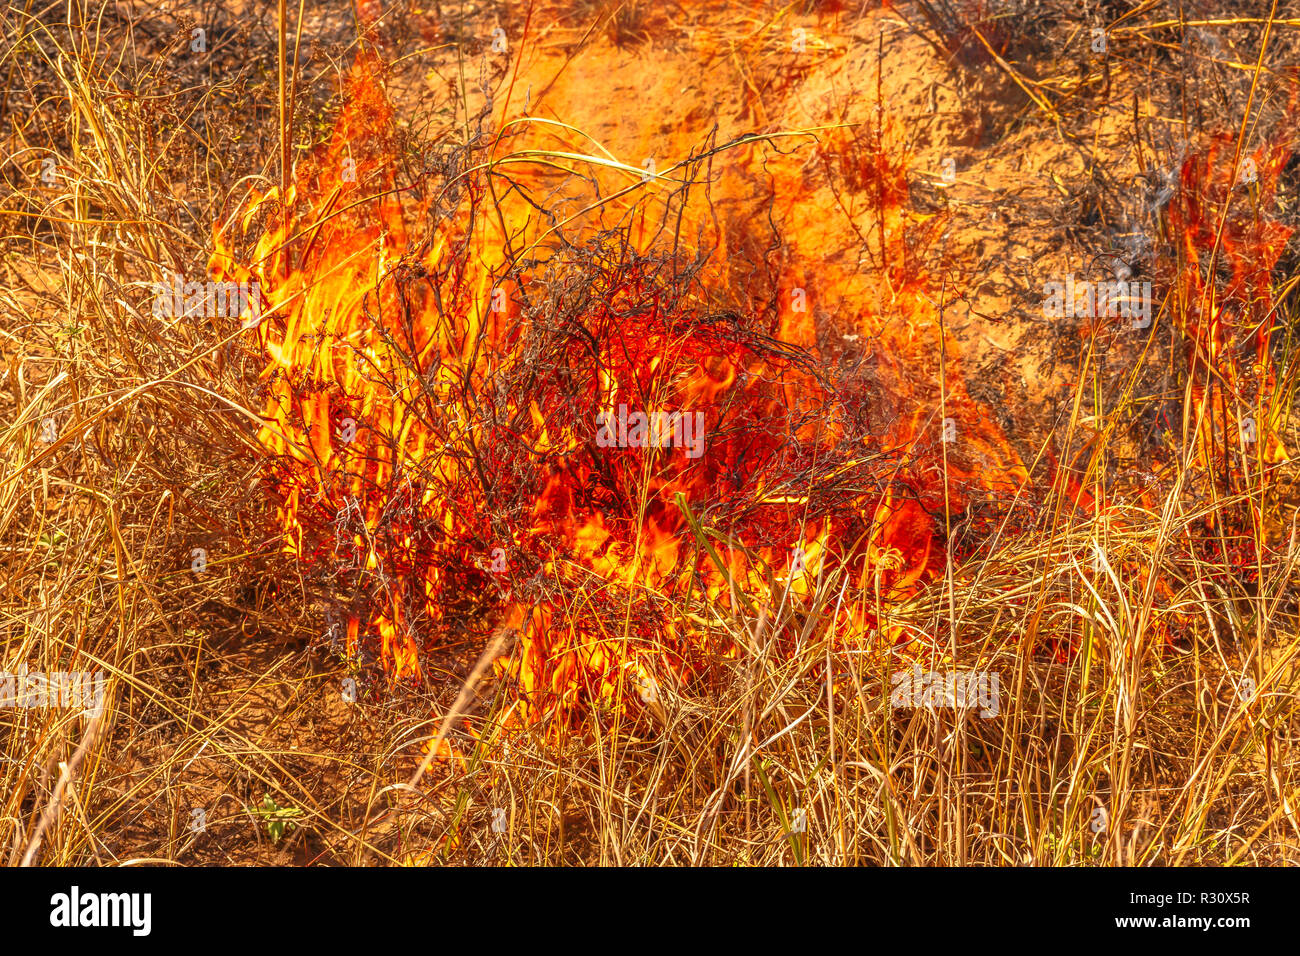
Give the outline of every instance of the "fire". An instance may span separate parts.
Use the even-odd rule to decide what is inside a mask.
[[[1283,136],[1234,162],[1235,138],[1222,134],[1212,139],[1204,152],[1186,158],[1181,165],[1181,188],[1169,211],[1171,231],[1180,241],[1183,264],[1174,287],[1181,304],[1176,314],[1187,317],[1183,328],[1198,428],[1196,436],[1198,465],[1205,468],[1244,445],[1257,445],[1258,456],[1247,451],[1236,470],[1250,476],[1252,458],[1262,467],[1279,465],[1289,460],[1278,433],[1284,406],[1275,397],[1276,382],[1269,348],[1275,321],[1270,278],[1293,230],[1243,209],[1248,199],[1265,208],[1277,192],[1279,179],[1292,151]],[[1221,289],[1201,273],[1218,255],[1226,258],[1232,276]],[[1289,116],[1296,116],[1295,90]]]
[[[350,656],[372,648],[392,679],[418,678],[429,650],[451,629],[512,628],[520,639],[496,670],[514,688],[513,720],[563,725],[599,706],[654,707],[660,694],[698,678],[712,661],[744,652],[710,625],[711,613],[739,605],[758,610],[808,598],[823,567],[846,561],[862,597],[845,605],[844,640],[866,641],[875,628],[874,602],[900,600],[934,578],[946,559],[942,516],[1029,485],[1029,473],[995,419],[965,391],[959,346],[946,329],[939,290],[916,253],[938,223],[916,224],[906,212],[906,156],[885,124],[863,139],[832,131],[818,155],[875,214],[871,270],[820,261],[818,218],[834,214],[835,196],[803,189],[803,157],[771,160],[755,138],[725,152],[725,169],[763,175],[785,246],[769,258],[771,279],[747,284],[703,264],[739,260],[750,241],[743,221],[716,219],[716,201],[737,183],[720,178],[709,197],[693,183],[706,172],[702,158],[668,165],[639,185],[637,166],[607,162],[595,174],[622,182],[609,200],[563,226],[541,217],[524,194],[552,185],[554,163],[582,163],[581,147],[553,148],[566,126],[484,113],[467,141],[425,157],[425,171],[403,176],[379,62],[363,55],[351,70],[345,107],[327,146],[297,168],[289,189],[252,195],[242,214],[214,229],[213,275],[258,282],[266,298],[255,344],[266,355],[263,445],[278,464],[273,481],[285,546],[344,610]],[[845,316],[872,353],[872,382],[829,377],[818,312]],[[1191,280],[1182,293],[1220,309],[1212,322],[1190,335],[1197,360],[1220,361],[1224,308]],[[1275,258],[1285,237],[1275,231],[1224,245],[1236,266],[1265,247]],[[1262,181],[1275,182],[1281,159],[1260,156]],[[246,253],[236,248],[256,222],[262,230]],[[1239,279],[1263,309],[1252,272]],[[674,154],[688,158],[699,144],[682,141]],[[1193,236],[1188,257],[1206,247]]]

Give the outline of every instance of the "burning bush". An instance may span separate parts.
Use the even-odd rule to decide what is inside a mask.
[[[848,188],[873,203],[880,229],[871,245],[902,324],[863,307],[855,320],[878,346],[870,378],[847,382],[827,373],[801,287],[742,309],[718,309],[705,275],[711,161],[721,150],[710,144],[666,174],[649,175],[602,159],[600,165],[641,178],[618,196],[658,179],[672,183],[667,200],[635,203],[616,226],[531,227],[536,169],[576,155],[520,147],[501,157],[489,99],[465,142],[433,151],[411,180],[399,180],[393,122],[374,59],[362,57],[352,71],[347,102],[330,143],[301,169],[286,195],[253,195],[241,218],[245,228],[265,209],[267,225],[244,268],[232,251],[229,228],[217,231],[214,275],[261,282],[268,299],[258,336],[269,357],[264,444],[279,460],[275,483],[287,550],[301,559],[336,607],[352,659],[377,659],[394,679],[418,677],[423,651],[453,627],[481,633],[494,626],[519,633],[519,647],[497,667],[516,689],[518,719],[567,722],[598,701],[652,700],[660,682],[687,683],[715,660],[741,652],[708,626],[717,609],[765,611],[807,594],[825,563],[851,568],[860,592],[896,602],[931,580],[946,562],[981,547],[979,534],[945,544],[951,514],[984,514],[971,528],[1006,525],[996,499],[1026,494],[1029,474],[993,419],[965,394],[958,356],[905,216],[906,183],[884,131],[831,137],[828,152]],[[1224,315],[1253,316],[1263,461],[1279,460],[1268,396],[1267,279],[1287,231],[1232,222],[1224,240],[1234,277],[1211,322],[1197,320],[1211,289],[1195,268],[1180,268],[1180,307],[1202,430],[1245,415],[1225,399],[1245,377],[1225,350]],[[1214,243],[1205,209],[1218,208],[1223,141],[1183,164],[1183,187],[1168,220],[1191,264]],[[845,641],[881,638],[878,614],[851,600],[840,615]],[[1256,189],[1271,193],[1286,152],[1261,154]],[[1204,430],[1198,461],[1227,463],[1221,439]],[[1207,368],[1223,369],[1223,385],[1201,383]],[[773,195],[795,193],[778,172]]]
[[[830,379],[814,347],[797,344],[807,326],[806,306],[792,293],[788,309],[717,310],[700,276],[709,253],[683,244],[681,220],[699,221],[693,197],[712,149],[681,167],[672,203],[657,224],[643,205],[618,226],[568,239],[554,228],[546,257],[521,246],[527,210],[500,198],[501,170],[525,151],[494,161],[483,113],[473,139],[437,158],[434,171],[399,186],[392,157],[391,116],[369,60],[353,69],[350,97],[330,145],[302,170],[287,196],[255,195],[241,217],[245,227],[265,208],[269,223],[243,268],[232,251],[229,230],[218,230],[215,275],[258,280],[268,297],[258,335],[268,355],[265,445],[280,461],[276,482],[286,543],[342,606],[350,655],[374,654],[397,679],[420,674],[421,651],[456,621],[494,622],[521,632],[520,650],[502,668],[517,685],[521,713],[530,719],[577,714],[587,703],[666,680],[687,681],[714,657],[738,651],[708,633],[709,607],[770,606],[807,590],[828,558],[855,566],[859,587],[897,599],[941,568],[941,513],[995,488],[1013,491],[1028,477],[994,423],[963,394],[955,356],[922,352],[917,339],[943,335],[921,269],[904,244],[901,179],[876,194],[906,329],[863,315],[886,343],[873,375],[889,404],[863,415],[874,396]],[[864,639],[876,626],[871,614],[845,612],[848,630]],[[897,364],[920,356],[935,374]],[[958,427],[966,437],[962,453],[949,448]]]

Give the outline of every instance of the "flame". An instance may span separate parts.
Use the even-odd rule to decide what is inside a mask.
[[[808,596],[825,561],[858,539],[866,583],[893,598],[909,592],[935,570],[935,503],[964,507],[963,483],[946,481],[932,426],[938,392],[914,388],[918,375],[903,364],[931,352],[940,331],[923,276],[906,257],[902,167],[890,165],[879,197],[899,323],[863,311],[860,326],[878,340],[878,365],[902,412],[884,436],[864,434],[870,453],[844,456],[845,407],[859,397],[838,395],[815,371],[816,323],[812,311],[782,310],[772,339],[762,348],[738,318],[713,319],[664,279],[664,269],[682,257],[655,257],[654,233],[643,211],[619,237],[588,239],[595,284],[575,320],[589,335],[568,340],[555,357],[560,373],[532,377],[532,392],[502,387],[521,382],[546,317],[528,302],[547,288],[543,270],[568,266],[564,249],[532,273],[513,267],[511,238],[530,234],[528,209],[488,199],[487,176],[449,177],[440,187],[460,192],[455,209],[431,216],[441,195],[431,184],[417,201],[403,196],[393,163],[392,113],[378,80],[379,63],[362,55],[349,75],[347,102],[327,148],[297,170],[287,194],[253,194],[238,224],[244,233],[260,220],[265,228],[242,261],[232,225],[215,229],[211,271],[221,277],[258,280],[267,300],[257,342],[268,358],[262,443],[274,457],[284,548],[348,596],[348,651],[375,642],[385,670],[396,679],[420,676],[423,652],[448,622],[454,588],[475,580],[492,598],[477,612],[519,629],[518,649],[497,668],[516,685],[519,721],[566,717],[593,703],[693,679],[712,656],[739,652],[696,620],[666,619],[661,609],[682,601],[726,606],[770,590],[769,568],[796,600]],[[947,380],[946,407],[970,434],[977,459],[952,458],[948,474],[974,481],[981,470],[1015,486],[1028,477],[1000,432],[963,393],[953,341],[946,341],[950,364],[926,369]],[[635,407],[651,418],[648,448],[609,448],[595,461],[590,421],[566,412],[563,375],[587,382],[588,410],[610,417]],[[814,514],[797,477],[821,460],[842,474],[873,474],[882,489]],[[711,561],[676,503],[679,497],[726,537]],[[773,183],[794,247],[811,242],[794,227],[789,183]],[[698,454],[662,440],[685,437],[683,416],[705,423]],[[489,551],[507,559],[507,573],[483,575]],[[703,225],[709,209],[687,204],[684,215]],[[501,519],[493,500],[527,504]],[[734,224],[710,237],[723,245],[736,242]],[[734,162],[761,164],[752,146]],[[777,180],[795,175],[789,162],[777,168]],[[555,595],[529,583],[555,582]],[[808,280],[793,274],[777,287]]]
[[[1267,209],[1277,191],[1280,176],[1292,152],[1286,137],[1280,136],[1234,163],[1235,139],[1227,134],[1214,135],[1205,151],[1184,158],[1180,172],[1181,189],[1169,209],[1170,228],[1181,244],[1182,267],[1176,277],[1175,290],[1192,385],[1198,464],[1206,470],[1238,445],[1244,431],[1253,445],[1258,438],[1260,464],[1277,466],[1290,460],[1279,434],[1284,406],[1278,399],[1270,346],[1274,324],[1270,278],[1293,230],[1243,207],[1247,205]],[[1221,288],[1203,274],[1219,253],[1227,259],[1231,276]],[[1288,116],[1294,118],[1298,109],[1294,87]],[[1242,455],[1239,468],[1248,472],[1252,455]]]
[[[843,620],[846,641],[899,637],[868,609],[915,593],[944,565],[942,517],[990,494],[1024,489],[1029,473],[995,419],[965,391],[959,346],[947,330],[939,293],[915,251],[938,223],[918,224],[907,215],[906,153],[887,122],[864,137],[828,134],[817,155],[862,203],[856,214],[872,220],[874,269],[822,261],[820,222],[839,214],[834,190],[805,188],[804,156],[766,156],[754,140],[728,150],[711,200],[685,186],[691,164],[675,165],[633,199],[610,200],[561,232],[523,197],[531,190],[557,189],[547,165],[526,158],[565,132],[553,124],[482,116],[472,142],[438,154],[433,172],[403,180],[379,60],[366,53],[348,74],[346,103],[327,145],[298,167],[286,192],[253,193],[241,214],[215,226],[211,272],[235,281],[257,280],[266,300],[255,344],[266,357],[263,445],[278,465],[272,479],[284,546],[346,610],[348,653],[372,647],[392,679],[419,678],[427,651],[452,628],[501,626],[520,636],[495,670],[515,691],[510,720],[563,727],[596,708],[654,707],[659,698],[743,650],[710,624],[712,613],[809,599],[824,568],[841,561],[859,569]],[[769,278],[743,276],[726,265],[754,260],[746,216],[717,217],[717,199],[753,180],[766,183],[771,220],[781,226],[783,249],[765,257]],[[872,386],[825,375],[824,316],[844,317],[870,351]],[[1263,248],[1275,259],[1286,236],[1278,229],[1224,243],[1257,310],[1264,307],[1258,277],[1244,265]],[[1193,336],[1197,356],[1222,358],[1222,308]],[[577,66],[548,85],[557,100],[584,81]],[[628,447],[637,412],[651,420],[641,447]],[[1261,154],[1262,179],[1275,185],[1281,159]],[[629,164],[597,173],[627,180]],[[1205,248],[1198,233],[1187,245],[1189,257]],[[685,157],[697,143],[669,141]],[[1189,278],[1189,301],[1206,292]],[[620,440],[602,446],[599,429]]]

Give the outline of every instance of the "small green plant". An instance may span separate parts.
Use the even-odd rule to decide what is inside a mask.
[[[288,807],[280,808],[270,794],[266,794],[260,807],[251,807],[251,812],[262,819],[266,825],[268,833],[273,843],[278,843],[290,831],[296,827],[294,820],[302,816],[304,812],[300,808]]]
[[[1046,836],[1046,846],[1048,857],[1056,865],[1076,866],[1097,864],[1101,862],[1104,848],[1101,842],[1097,840],[1088,841],[1083,835],[1067,840],[1065,833],[1049,832]]]

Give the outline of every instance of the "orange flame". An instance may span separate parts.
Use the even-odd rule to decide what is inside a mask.
[[[854,584],[865,594],[895,601],[921,587],[943,564],[942,517],[993,491],[1021,489],[1029,474],[996,421],[965,392],[958,350],[907,232],[905,158],[885,127],[866,143],[832,136],[829,151],[849,186],[875,208],[877,271],[823,264],[815,271],[818,216],[832,215],[830,194],[807,196],[800,160],[765,161],[751,142],[733,150],[733,164],[769,175],[773,217],[786,231],[769,286],[742,287],[720,275],[711,280],[744,308],[718,312],[695,277],[708,249],[739,257],[746,246],[743,221],[712,225],[715,208],[695,196],[628,207],[617,229],[597,210],[574,239],[538,225],[535,208],[519,197],[548,174],[512,160],[509,190],[491,161],[539,134],[530,123],[441,153],[432,172],[399,182],[392,117],[374,58],[362,56],[348,76],[348,99],[328,145],[297,170],[287,194],[253,194],[239,222],[243,233],[264,218],[262,233],[242,257],[234,222],[214,230],[213,274],[259,284],[267,299],[256,340],[267,357],[263,444],[279,465],[274,480],[285,545],[347,609],[349,654],[373,644],[392,678],[419,677],[425,652],[452,628],[497,625],[519,631],[516,650],[496,666],[517,692],[513,719],[565,724],[592,707],[654,699],[741,650],[708,625],[710,610],[806,599],[822,569],[842,560],[862,569]],[[850,316],[872,351],[872,388],[827,377],[812,298]],[[1256,311],[1266,302],[1246,257],[1281,252],[1282,230],[1224,241]],[[665,245],[653,204],[676,213],[697,246]],[[1197,353],[1214,362],[1223,348],[1218,318],[1197,333]],[[1258,156],[1262,181],[1276,184],[1281,154]],[[876,623],[855,610],[850,633],[863,638]],[[1187,240],[1189,259],[1205,247],[1195,234]]]

